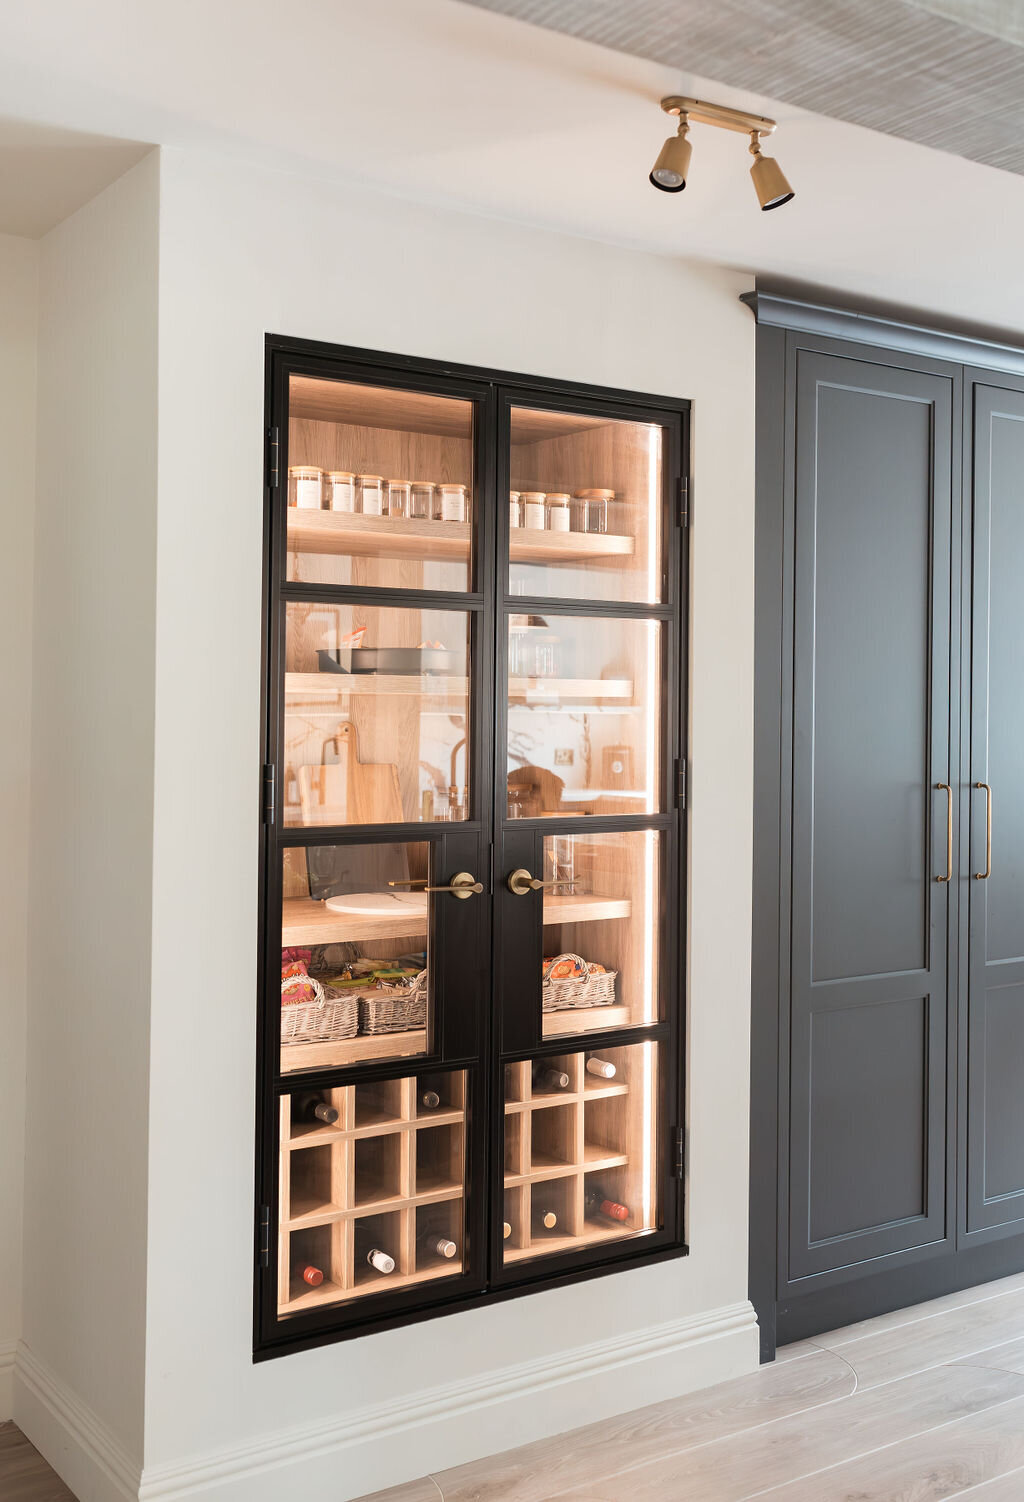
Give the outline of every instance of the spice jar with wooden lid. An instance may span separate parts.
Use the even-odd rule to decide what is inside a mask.
[[[437,486],[436,519],[447,522],[465,522],[468,518],[467,486],[460,484],[449,484],[443,483]]]
[[[546,525],[548,530],[562,532],[568,532],[570,528],[570,496],[566,493],[548,493],[546,499]]]
[[[289,483],[288,505],[301,509],[322,509],[323,499],[323,471],[317,466],[291,466],[288,473]]]
[[[374,516],[382,516],[384,512],[384,487],[383,476],[364,474],[357,477],[357,482],[359,498],[359,507],[363,515]]]
[[[411,485],[410,502],[410,516],[417,520],[431,520],[434,515],[434,495],[435,487],[433,482],[413,481]]]
[[[545,493],[524,491],[520,494],[523,510],[523,526],[529,529],[543,530],[545,525]]]
[[[403,519],[409,516],[410,512],[411,492],[410,482],[404,480],[392,479],[387,482],[387,513],[390,518],[397,519]]]
[[[355,493],[356,478],[353,472],[337,471],[328,471],[325,477],[328,509],[334,512],[352,513],[356,510]]]
[[[579,490],[575,493],[574,522],[574,530],[602,534],[607,533],[610,507],[615,498],[615,490],[594,488]]]
[[[510,492],[510,525],[513,529],[522,527],[523,523],[523,510],[520,492],[514,490]]]

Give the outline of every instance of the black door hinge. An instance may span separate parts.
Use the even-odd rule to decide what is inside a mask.
[[[685,1178],[685,1128],[677,1126],[672,1129],[673,1158],[672,1163],[672,1177],[681,1180]]]
[[[270,1241],[270,1210],[268,1205],[260,1205],[259,1213],[258,1266],[263,1267],[269,1267]]]
[[[279,484],[279,428],[275,426],[268,429],[267,436],[266,485],[271,489],[276,489]]]
[[[687,474],[679,477],[678,486],[678,497],[679,507],[678,511],[679,525],[683,528],[688,528],[690,521],[690,483]]]
[[[679,808],[687,808],[687,758],[677,758],[675,765],[675,793],[676,803]]]
[[[276,802],[276,783],[275,768],[273,764],[264,764],[262,778],[262,819],[264,823],[272,824],[275,818]]]

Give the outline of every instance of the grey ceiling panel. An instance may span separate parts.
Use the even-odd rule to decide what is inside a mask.
[[[992,0],[742,0],[484,0],[468,0],[478,6],[688,72],[708,77],[819,113],[1024,175],[1024,7]]]

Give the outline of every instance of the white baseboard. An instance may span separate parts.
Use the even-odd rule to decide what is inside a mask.
[[[13,1417],[14,1399],[14,1370],[17,1341],[0,1342],[0,1422],[6,1422]]]
[[[139,1494],[140,1468],[90,1408],[39,1361],[23,1343],[18,1346],[14,1367],[14,1420],[80,1502],[135,1502]]]
[[[281,1502],[288,1498],[319,1494],[341,1502],[439,1470],[678,1395],[754,1369],[757,1363],[756,1317],[750,1303],[744,1302],[564,1353],[500,1370],[478,1380],[431,1388],[414,1398],[357,1410],[339,1418],[265,1435],[244,1446],[144,1470],[138,1495],[142,1502]]]

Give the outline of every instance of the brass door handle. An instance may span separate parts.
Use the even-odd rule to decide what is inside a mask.
[[[549,882],[543,882],[536,878],[525,868],[519,868],[510,874],[507,880],[508,889],[515,895],[520,896],[526,895],[532,890],[539,890],[566,883],[553,881]]]
[[[947,795],[947,867],[946,874],[935,878],[937,882],[942,883],[951,882],[953,874],[953,793],[950,783],[935,783],[936,790],[945,791]]]
[[[418,888],[425,893],[446,893],[463,900],[468,899],[471,895],[483,893],[483,883],[476,880],[470,872],[460,872],[451,878],[450,884],[435,886],[426,885],[426,878],[408,881],[388,881],[389,887],[409,886]]]
[[[990,878],[992,867],[992,789],[988,783],[979,781],[974,784],[976,789],[985,791],[987,796],[986,809],[986,866],[984,871],[980,873],[974,873],[974,880],[984,880]]]

